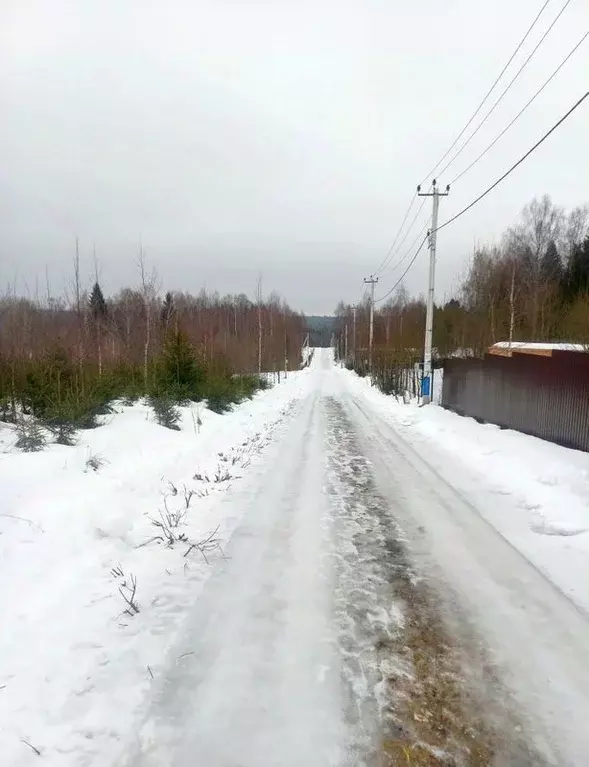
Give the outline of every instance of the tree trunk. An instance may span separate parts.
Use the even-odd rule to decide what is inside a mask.
[[[145,337],[144,348],[144,359],[143,361],[144,387],[146,393],[148,389],[148,365],[151,334],[151,318],[150,303],[147,297],[145,301],[146,319]]]
[[[261,375],[262,369],[262,323],[261,306],[259,303],[258,308],[258,375]]]
[[[100,326],[101,325],[97,324],[97,345],[98,367],[98,371],[99,379],[102,375],[102,352],[101,335],[101,331]]]
[[[512,265],[512,269],[510,289],[510,298],[509,300],[510,312],[509,343],[510,347],[513,341],[515,321],[515,261]]]

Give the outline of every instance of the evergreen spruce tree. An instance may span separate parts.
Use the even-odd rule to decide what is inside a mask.
[[[164,300],[161,312],[161,323],[165,331],[168,331],[175,310],[173,296],[171,292],[167,292]]]
[[[573,300],[577,297],[589,293],[589,236],[583,242],[576,245],[573,249],[564,281],[564,291],[568,300]]]
[[[178,423],[181,418],[181,413],[175,405],[173,401],[169,396],[152,394],[148,399],[148,403],[153,410],[156,422],[160,425],[173,430],[180,430]]]
[[[107,305],[102,291],[98,282],[96,282],[93,287],[89,302],[90,306],[90,311],[93,321],[96,323],[100,322],[106,319],[108,315]]]
[[[163,365],[164,381],[166,388],[175,390],[179,394],[192,398],[198,396],[203,378],[203,374],[196,361],[193,349],[185,334],[179,331],[167,338],[163,351]]]
[[[561,258],[555,243],[552,239],[549,243],[541,261],[541,273],[544,280],[548,282],[561,282],[563,275],[563,266]]]

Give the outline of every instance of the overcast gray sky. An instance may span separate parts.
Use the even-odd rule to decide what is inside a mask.
[[[54,291],[62,290],[69,277],[75,237],[79,236],[86,282],[92,279],[92,250],[95,245],[105,292],[138,283],[134,257],[141,237],[150,263],[156,266],[164,289],[242,291],[253,296],[259,271],[266,290],[277,289],[293,307],[312,313],[331,312],[340,298],[353,302],[361,297],[363,280],[385,256],[415,187],[449,145],[497,75],[544,0],[404,0],[159,0],[3,0],[0,6],[0,281],[34,289],[36,279],[44,285],[46,265]],[[589,201],[589,104],[585,103],[533,156],[483,202],[438,236],[438,297],[451,294],[476,242],[496,239],[533,195],[547,192],[564,207]],[[441,203],[441,221],[464,206],[518,157],[586,90],[589,66],[586,44],[513,128]],[[587,0],[573,0],[542,47],[474,141],[439,182],[444,185],[491,141],[589,28]],[[566,0],[552,0],[517,62],[522,62]],[[427,266],[424,252],[404,282],[412,293],[425,291]],[[399,272],[384,271],[377,295],[394,283]]]

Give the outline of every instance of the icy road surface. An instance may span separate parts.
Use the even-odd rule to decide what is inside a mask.
[[[480,514],[475,502],[457,491],[384,421],[351,384],[351,377],[335,368],[327,351],[318,350],[311,370],[308,394],[302,399],[294,421],[278,442],[263,470],[231,497],[231,504],[244,504],[244,513],[227,546],[225,560],[219,563],[184,621],[165,668],[154,682],[132,742],[118,763],[138,767],[207,765],[248,767],[385,764],[386,741],[404,733],[402,717],[395,725],[395,696],[382,680],[413,673],[400,656],[382,657],[382,639],[402,634],[407,616],[395,593],[395,568],[404,566],[398,542],[406,546],[418,582],[423,577],[436,591],[439,609],[463,658],[464,683],[480,706],[489,748],[478,762],[455,753],[456,764],[582,765],[589,750],[589,622],[586,614]]]

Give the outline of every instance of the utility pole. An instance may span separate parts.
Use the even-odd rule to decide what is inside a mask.
[[[437,189],[435,178],[432,183],[432,191],[424,193],[420,192],[420,186],[416,187],[418,196],[431,197],[433,203],[431,228],[428,233],[429,237],[430,260],[428,286],[426,318],[422,388],[422,399],[424,404],[430,404],[432,395],[432,348],[435,280],[436,247],[438,220],[439,200],[441,196],[448,196],[450,188],[448,184],[444,193]]]
[[[364,283],[371,285],[370,309],[369,332],[369,373],[372,374],[373,344],[374,307],[374,288],[376,283],[378,283],[378,277],[375,278],[371,275],[369,279],[364,278]]]
[[[352,351],[354,366],[356,361],[356,312],[357,308],[354,303],[353,310],[353,340],[352,338],[353,344],[353,353]]]
[[[345,335],[344,348],[344,364],[347,364],[348,356],[348,324],[346,320],[345,327],[344,331],[345,329],[344,337]]]

